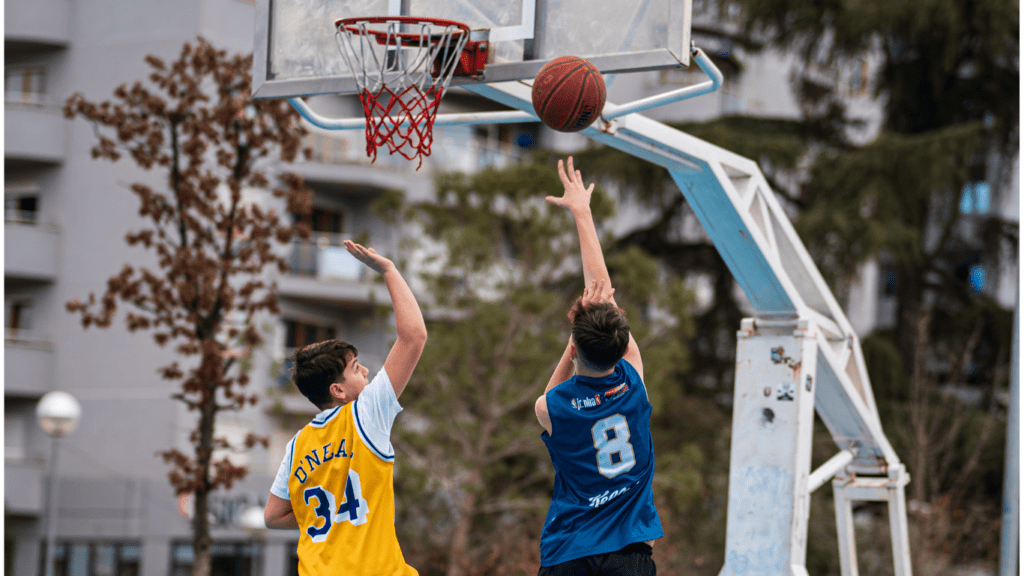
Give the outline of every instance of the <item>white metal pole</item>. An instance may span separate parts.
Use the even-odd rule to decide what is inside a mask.
[[[694,60],[710,79],[700,84],[682,88],[622,105],[607,104],[601,115],[603,119],[607,121],[629,114],[643,111],[678,101],[710,93],[718,90],[724,81],[724,76],[702,50],[695,48],[692,52]]]
[[[51,460],[49,484],[48,509],[46,522],[47,526],[47,540],[45,562],[45,576],[53,576],[54,572],[55,545],[57,526],[57,508],[59,473],[58,459],[59,451],[59,437],[53,437],[51,444]]]
[[[1015,306],[1010,381],[1009,412],[1008,416],[1003,499],[1003,517],[1001,535],[999,576],[1014,576],[1018,575],[1019,555],[1019,446],[1020,425],[1019,420],[1019,305],[1019,295]]]
[[[808,493],[812,493],[835,475],[853,460],[856,455],[857,449],[853,448],[841,451],[826,462],[808,476]]]

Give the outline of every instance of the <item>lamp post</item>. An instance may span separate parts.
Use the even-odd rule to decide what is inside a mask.
[[[241,513],[237,522],[240,528],[247,532],[255,548],[253,556],[252,572],[251,576],[263,576],[261,557],[264,547],[264,542],[265,534],[267,529],[264,518],[264,510],[262,506],[253,505],[244,509]]]
[[[54,551],[57,525],[58,467],[59,439],[71,433],[77,426],[81,413],[80,403],[71,395],[61,391],[53,391],[44,395],[37,404],[36,411],[37,420],[41,429],[52,438],[47,521],[47,534],[45,576],[54,576]]]

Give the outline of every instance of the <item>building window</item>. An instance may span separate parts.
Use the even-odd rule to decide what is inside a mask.
[[[340,234],[343,230],[343,212],[339,210],[335,209],[314,207],[311,212],[310,219],[311,230],[315,233],[321,233]]]
[[[136,576],[140,575],[141,545],[133,542],[71,542],[65,541],[56,543],[54,550],[54,576]],[[46,542],[41,545],[42,565],[45,566],[46,558]]]
[[[12,67],[5,69],[5,101],[18,103],[39,105],[44,103],[44,98],[46,86],[46,72],[44,67]]]
[[[286,331],[285,347],[292,350],[301,348],[307,345],[336,338],[336,329],[332,326],[320,325],[298,321],[290,320],[284,320]]]
[[[968,274],[968,282],[972,291],[982,293],[985,291],[986,283],[986,271],[984,266],[980,264],[976,264],[969,267]]]
[[[5,300],[5,338],[23,338],[27,332],[31,327],[31,310],[32,300],[21,297],[10,297]]]
[[[881,283],[881,292],[883,296],[896,296],[898,287],[898,275],[896,267],[892,265],[883,265],[881,269],[880,279]]]
[[[34,406],[27,405],[27,401],[6,398],[4,409],[4,456],[8,461],[25,459],[29,425],[34,424],[32,417]]]
[[[294,391],[291,379],[294,366],[291,357],[294,351],[307,345],[336,338],[336,329],[332,326],[326,326],[285,319],[285,357],[279,370],[277,378],[278,384],[283,390]]]
[[[214,542],[211,548],[211,567],[210,576],[250,576],[253,572],[256,556],[260,553],[255,542]],[[191,543],[178,542],[172,545],[172,557],[171,576],[191,576],[194,559],[194,553]]]
[[[348,253],[341,243],[349,237],[341,233],[344,229],[344,212],[339,209],[319,207],[315,207],[305,221],[310,227],[313,235],[307,240],[293,239],[289,264],[291,272],[299,275],[323,277],[326,273],[331,277],[331,265],[340,256],[359,264]],[[350,262],[346,270],[350,269],[355,270],[357,277],[362,271]],[[349,270],[347,275],[341,275],[346,278],[353,274]]]
[[[960,211],[964,214],[985,214],[989,212],[991,191],[990,186],[986,181],[968,183],[962,190],[960,205]]]
[[[34,195],[27,195],[23,196],[5,196],[5,222],[14,222],[34,224],[38,221],[38,197]]]

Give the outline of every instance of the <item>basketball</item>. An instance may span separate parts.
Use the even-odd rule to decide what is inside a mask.
[[[587,60],[574,56],[562,56],[551,60],[541,68],[536,77],[532,90],[532,103],[538,118],[548,127],[561,132],[576,132],[584,129],[594,122],[603,109],[606,97],[606,86],[600,71]]]

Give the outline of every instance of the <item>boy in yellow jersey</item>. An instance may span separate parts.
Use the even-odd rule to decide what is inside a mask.
[[[335,340],[309,345],[294,355],[294,381],[299,390],[322,411],[291,440],[265,506],[265,524],[270,528],[301,529],[297,551],[300,576],[346,575],[413,576],[419,573],[406,564],[396,537],[393,477],[394,451],[389,438],[394,418],[402,409],[398,401],[419,359],[427,338],[425,323],[415,297],[393,263],[370,248],[346,241],[345,246],[352,255],[383,276],[394,307],[397,338],[381,370],[368,382],[368,370],[358,362],[355,346]]]

